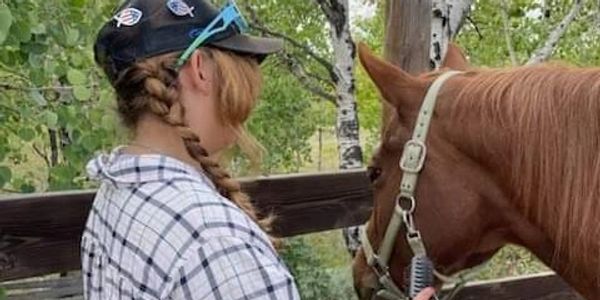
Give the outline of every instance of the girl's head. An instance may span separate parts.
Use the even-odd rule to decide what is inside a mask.
[[[266,55],[280,50],[283,44],[278,40],[253,37],[242,34],[245,24],[235,4],[231,3],[220,12],[205,0],[129,0],[120,8],[114,18],[103,27],[99,34],[95,47],[96,60],[104,70],[118,97],[118,110],[125,125],[135,133],[141,129],[144,122],[158,122],[175,130],[190,157],[197,161],[222,194],[234,202],[256,220],[256,215],[247,196],[240,191],[240,186],[209,156],[237,142],[244,146],[250,139],[243,126],[256,103],[261,85],[259,65]]]
[[[255,59],[213,48],[204,48],[195,51],[186,64],[177,71],[172,67],[178,57],[177,53],[165,54],[143,60],[121,73],[113,83],[118,97],[118,110],[125,125],[136,132],[140,124],[140,120],[157,117],[168,124],[177,127],[185,127],[186,134],[192,133],[198,136],[205,151],[209,154],[213,154],[229,146],[239,140],[243,141],[249,138],[244,129],[244,124],[256,104],[261,86],[261,77],[258,64]]]

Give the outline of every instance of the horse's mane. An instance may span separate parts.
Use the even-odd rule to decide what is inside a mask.
[[[469,126],[477,127],[467,131],[476,134],[483,144],[490,144],[491,138],[504,139],[507,147],[506,160],[512,167],[506,178],[513,188],[515,204],[520,206],[536,224],[540,225],[556,244],[555,261],[567,259],[576,267],[591,263],[599,264],[600,248],[600,68],[578,68],[554,64],[544,64],[535,66],[490,70],[474,70],[469,72],[452,109],[454,118],[462,118],[478,113],[481,121]]]

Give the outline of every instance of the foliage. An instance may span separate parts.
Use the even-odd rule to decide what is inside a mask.
[[[311,145],[308,140],[314,133],[319,122],[313,115],[312,105],[314,101],[306,91],[294,83],[294,79],[287,73],[282,73],[276,64],[273,63],[263,68],[265,76],[265,86],[261,96],[261,100],[248,125],[249,129],[260,142],[265,149],[262,165],[262,172],[266,174],[278,172],[297,172],[300,167],[310,160]]]
[[[260,22],[269,28],[273,28],[278,32],[283,34],[291,38],[300,44],[305,45],[312,51],[322,57],[327,61],[331,61],[332,50],[329,43],[328,30],[323,29],[327,23],[324,15],[315,1],[312,5],[306,5],[306,1],[288,0],[243,0],[252,7],[260,17]],[[322,78],[328,78],[326,71],[303,51],[288,42],[285,46],[287,51],[302,62],[308,72],[317,74]]]
[[[9,15],[13,18],[4,19],[0,25],[0,38],[6,34],[6,38],[0,46],[0,77],[3,83],[0,89],[0,121],[3,125],[0,129],[0,188],[20,192],[31,192],[36,190],[72,189],[86,187],[82,179],[85,161],[98,149],[111,146],[118,141],[115,115],[112,111],[112,98],[106,83],[99,79],[100,74],[94,65],[90,46],[102,20],[107,19],[115,1],[43,1],[21,0],[0,4],[0,15]],[[76,25],[64,20],[78,20]]]
[[[480,273],[478,273],[476,279],[479,280],[489,280],[499,278],[511,277],[528,274],[532,274],[549,271],[549,269],[527,250],[523,248],[515,246],[507,246],[498,252]]]
[[[2,288],[0,288],[0,300],[5,300],[6,298],[6,294],[4,289]]]
[[[110,87],[94,64],[91,47],[96,32],[104,21],[109,19],[118,0],[61,0],[47,1],[25,0],[0,0],[0,125],[0,192],[24,192],[84,188],[88,185],[84,179],[84,165],[96,150],[107,150],[122,141],[125,135],[119,128]],[[335,116],[335,105],[317,98],[301,87],[279,58],[274,57],[264,64],[265,84],[260,104],[248,125],[249,129],[266,148],[261,171],[265,173],[294,172],[306,169],[315,160],[316,130],[323,129],[330,149]],[[348,261],[340,258],[345,251],[341,243],[330,247],[331,235],[324,239],[302,237],[291,239],[283,256],[296,276],[304,299],[349,299],[353,294],[349,285]],[[295,0],[246,0],[238,2],[252,5],[263,23],[292,38],[326,60],[332,60],[324,17],[317,5]],[[525,62],[546,37],[548,32],[570,8],[571,0],[509,0],[510,37],[519,63]],[[458,40],[476,66],[504,66],[510,63],[500,11],[500,0],[476,0],[471,23],[467,22]],[[598,7],[589,0],[577,21],[572,24],[555,52],[555,58],[579,65],[600,65],[598,28],[596,21]],[[363,69],[358,66],[356,78],[360,125],[367,161],[379,136],[381,108],[378,93]],[[526,251],[511,249],[501,251],[482,276],[486,278],[544,270]],[[375,17],[354,22],[354,36],[357,41],[365,41],[375,52],[382,53],[384,25],[381,0]],[[285,48],[303,64],[307,72],[322,78],[328,78],[327,71],[305,53],[287,43]],[[233,165],[238,173],[247,173],[245,161],[237,156]],[[327,154],[325,159],[336,159],[336,155]],[[329,93],[333,89],[323,84]]]
[[[100,71],[94,64],[92,50],[95,34],[105,20],[109,19],[117,1],[98,1],[60,0],[48,2],[28,0],[18,0],[0,4],[0,41],[0,73],[0,122],[4,125],[0,129],[0,189],[5,192],[26,192],[84,188],[90,184],[85,181],[84,165],[97,150],[108,150],[123,141],[125,134],[119,131],[119,123],[115,111],[115,101],[110,88]],[[267,150],[262,169],[264,173],[297,171],[302,165],[310,161],[310,138],[321,124],[333,124],[333,118],[326,122],[321,114],[315,114],[320,104],[299,86],[284,67],[273,58],[265,67],[265,87],[261,103],[248,126]],[[299,20],[285,19],[290,23],[281,22],[283,27],[292,28],[293,24],[308,24],[299,34],[306,40],[316,32],[320,11],[305,6],[294,4],[307,12]],[[262,12],[270,17],[284,15],[284,10],[275,3],[261,3]],[[63,20],[78,20],[76,25]],[[319,47],[326,49],[323,41]],[[242,167],[238,173],[246,173]]]
[[[518,64],[523,64],[530,58],[535,50],[542,45],[550,32],[568,12],[573,1],[567,0],[556,0],[540,1],[520,0],[518,1],[509,1],[508,13],[510,26],[509,33],[515,52]],[[460,34],[458,40],[459,44],[467,50],[471,61],[476,66],[503,66],[511,64],[508,50],[505,40],[505,33],[500,12],[502,8],[501,1],[487,0],[477,0],[474,5],[475,9],[472,15],[473,23],[467,23]],[[567,31],[561,40],[554,54],[553,59],[563,60],[580,65],[596,65],[600,62],[598,54],[599,40],[597,21],[598,6],[592,1],[588,1],[577,19],[569,26]]]
[[[282,256],[296,280],[302,299],[312,300],[313,299],[351,299],[355,296],[349,284],[349,276],[344,276],[349,274],[349,267],[341,268],[335,268],[327,267],[328,263],[321,257],[322,252],[315,252],[316,247],[311,244],[308,237],[295,237],[287,240]],[[346,281],[339,282],[342,277]],[[344,251],[341,247],[338,250]]]

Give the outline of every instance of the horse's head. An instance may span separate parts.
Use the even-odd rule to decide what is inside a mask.
[[[512,238],[510,219],[503,211],[508,202],[497,180],[472,152],[465,151],[465,146],[451,127],[460,122],[469,122],[469,120],[452,120],[452,116],[444,114],[453,106],[452,100],[459,92],[464,75],[458,75],[446,82],[440,92],[427,139],[427,158],[416,189],[416,207],[414,218],[417,227],[420,231],[428,254],[437,269],[443,273],[448,274],[477,265],[488,259]],[[404,146],[412,134],[419,109],[430,85],[440,73],[433,73],[415,77],[376,57],[363,45],[359,45],[360,61],[378,88],[382,96],[395,110],[395,114],[383,128],[381,143],[373,158],[368,171],[374,191],[374,206],[367,230],[367,236],[376,252],[380,244],[394,209],[402,174],[399,164]],[[401,229],[394,244],[390,264],[390,271],[395,283],[402,284],[404,270],[413,255],[405,238],[405,231]],[[376,277],[366,262],[364,252],[360,251],[357,255],[354,264],[355,285],[362,299],[369,299],[377,283]],[[447,63],[455,69],[463,69],[467,64],[465,57],[452,45]]]

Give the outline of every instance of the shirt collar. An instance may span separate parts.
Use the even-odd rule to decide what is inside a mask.
[[[190,165],[172,157],[161,154],[146,154],[138,155],[124,153],[124,145],[115,149],[109,154],[101,154],[87,163],[87,172],[90,178],[96,180],[112,182],[114,184],[135,184],[153,182],[162,182],[185,178],[201,181],[214,189],[214,185],[203,173]]]

